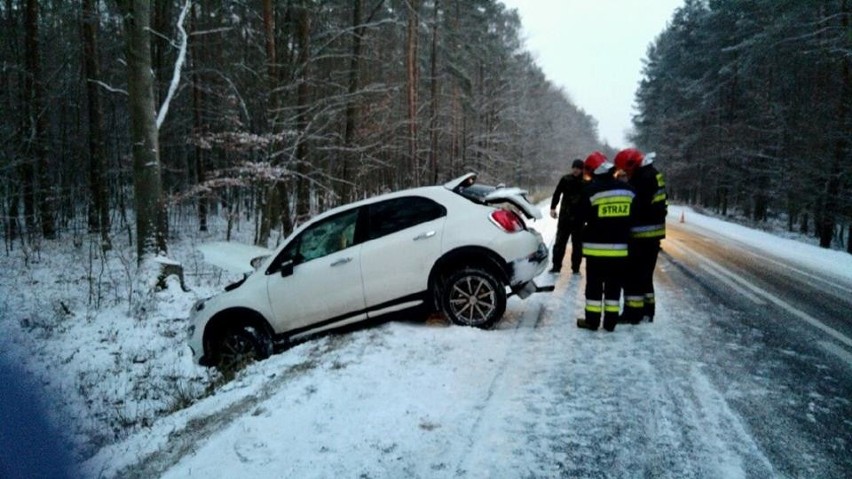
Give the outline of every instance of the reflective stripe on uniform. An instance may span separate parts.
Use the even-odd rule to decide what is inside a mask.
[[[594,313],[598,313],[602,312],[602,301],[598,300],[588,300],[587,298],[586,302],[585,311]]]
[[[644,308],[644,300],[643,296],[639,295],[635,296],[631,295],[632,296],[625,296],[625,306],[628,308]]]
[[[592,243],[583,243],[583,254],[587,256],[606,257],[626,257],[628,253],[628,249],[627,244]]]
[[[635,197],[635,193],[632,191],[624,189],[614,189],[612,190],[602,191],[591,196],[590,201],[592,205],[598,205],[608,203],[613,203],[630,202]]]
[[[631,238],[648,238],[661,237],[665,235],[665,224],[655,225],[639,226],[631,228]]]
[[[666,190],[659,190],[652,199],[651,204],[660,202],[668,200],[667,199],[667,195],[665,191]]]
[[[645,295],[644,302],[647,304],[654,304],[655,302],[655,297],[654,293],[648,293]]]
[[[593,206],[597,206],[606,204],[623,203],[629,203],[632,201],[632,197],[623,195],[617,196],[611,196],[597,199],[592,201],[591,203]]]
[[[620,308],[619,305],[619,301],[617,300],[609,300],[605,301],[605,309],[604,307],[605,312],[609,313],[613,312],[618,313]]]
[[[662,174],[658,172],[656,176],[657,183],[659,187],[663,187],[665,186],[665,182],[664,178]]]

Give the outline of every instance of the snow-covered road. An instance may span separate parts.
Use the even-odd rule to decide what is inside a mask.
[[[479,331],[437,323],[397,322],[309,341],[248,369],[214,395],[155,424],[150,430],[105,449],[85,464],[86,471],[98,477],[367,477],[371,478],[602,477],[842,477],[852,465],[846,451],[852,438],[852,372],[840,358],[807,344],[798,346],[794,336],[781,348],[770,332],[740,320],[744,312],[725,306],[703,275],[700,282],[668,250],[658,266],[658,315],[654,324],[621,325],[612,333],[578,330],[573,322],[582,310],[583,277],[562,274],[553,293],[535,295],[524,302],[512,297],[505,318],[495,331]],[[553,235],[552,221],[537,224],[547,238]],[[832,431],[830,437],[820,437],[820,430]]]

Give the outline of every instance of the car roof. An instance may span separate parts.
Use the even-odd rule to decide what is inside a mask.
[[[440,198],[448,198],[447,193],[452,193],[443,186],[424,186],[386,193],[342,205],[336,207],[314,216],[308,221],[301,225],[295,232],[302,230],[304,226],[308,225],[351,209],[390,199],[409,196],[418,196],[425,197],[437,200]]]

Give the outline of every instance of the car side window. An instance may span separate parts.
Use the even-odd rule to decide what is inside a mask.
[[[366,240],[372,240],[445,216],[446,212],[445,207],[427,198],[412,196],[383,201],[369,206],[369,226]]]
[[[311,226],[301,233],[284,252],[284,258],[293,260],[296,265],[331,254],[354,245],[355,241],[355,231],[360,209],[356,208],[330,218]]]

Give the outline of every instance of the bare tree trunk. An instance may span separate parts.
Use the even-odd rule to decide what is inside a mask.
[[[407,43],[406,53],[407,81],[408,127],[408,139],[410,184],[419,184],[419,162],[417,156],[417,88],[419,80],[418,57],[417,48],[420,0],[407,0],[408,12]]]
[[[277,123],[276,118],[280,104],[279,101],[280,96],[275,91],[278,85],[278,70],[275,33],[276,25],[274,6],[273,0],[263,0],[263,18],[266,56],[267,64],[267,75],[269,102],[270,107],[267,110],[270,126],[274,129]]]
[[[362,14],[363,0],[353,0],[352,32],[353,30],[348,85],[348,101],[346,109],[346,119],[344,137],[345,153],[342,158],[341,176],[344,181],[341,194],[343,202],[350,201],[352,192],[349,184],[350,180],[349,161],[354,140],[354,134],[356,118],[358,111],[355,95],[360,87],[360,77],[359,73],[362,39],[364,28],[362,24]]]
[[[89,126],[89,183],[90,197],[88,223],[90,232],[99,232],[101,236],[101,246],[105,249],[111,249],[111,244],[109,235],[110,225],[107,188],[105,178],[104,122],[98,84],[100,80],[97,41],[97,34],[99,19],[97,6],[98,0],[82,0],[82,32],[85,79],[88,102]]]
[[[25,85],[25,93],[29,106],[29,117],[25,135],[28,139],[31,153],[38,167],[39,188],[37,192],[33,191],[30,195],[36,195],[38,205],[41,230],[43,236],[48,239],[52,239],[56,237],[54,218],[55,200],[49,174],[50,170],[46,146],[47,122],[48,118],[45,111],[44,90],[40,75],[40,54],[38,42],[38,0],[27,0],[25,12],[25,51],[27,70]],[[28,172],[31,176],[27,182],[34,183],[34,173]]]
[[[35,205],[35,169],[31,160],[27,159],[23,159],[20,164],[19,169],[19,174],[21,178],[21,193],[23,201],[24,219],[24,224],[26,228],[26,234],[31,237],[35,231],[36,218]]]
[[[267,94],[268,98],[267,119],[268,123],[267,128],[273,133],[276,129],[276,116],[279,109],[277,102],[278,96],[275,90],[277,86],[276,59],[275,24],[274,8],[272,0],[263,0],[262,5],[267,71]],[[275,193],[277,182],[268,183],[264,181],[259,185],[258,198],[258,232],[255,238],[255,245],[267,247],[273,220],[280,215]],[[275,151],[275,142],[268,150]]]
[[[825,201],[819,225],[819,246],[826,248],[830,247],[833,237],[839,211],[841,169],[844,162],[848,161],[850,124],[848,102],[852,95],[852,79],[850,79],[850,72],[848,56],[843,54],[840,59],[840,76],[843,82],[841,88],[842,93],[838,98],[838,110],[837,117],[838,131],[836,135],[832,165],[825,186]],[[842,31],[849,33],[848,3],[844,0],[841,5],[840,19]]]
[[[298,58],[298,69],[299,67],[297,94],[297,130],[300,136],[296,149],[297,173],[297,188],[296,223],[302,223],[307,219],[310,213],[308,176],[309,172],[307,135],[309,99],[308,70],[310,58],[310,20],[308,6],[308,2],[301,0],[299,11],[297,33],[299,49]]]
[[[20,232],[20,226],[18,222],[19,210],[22,197],[25,203],[27,197],[22,195],[25,190],[27,174],[31,167],[31,163],[20,161],[17,154],[10,159],[20,165],[16,169],[19,176],[20,185],[16,185],[12,182],[9,189],[8,236],[9,245],[12,245]],[[8,44],[10,58],[16,65],[20,63],[19,49],[17,43],[17,22],[12,0],[5,0],[5,26],[7,34],[4,39]],[[21,134],[24,128],[26,112],[25,108],[20,103],[20,98],[12,92],[11,86],[14,82],[12,75],[4,76],[10,83],[3,86],[6,99],[6,107],[9,112],[19,109],[24,113],[19,120],[11,139],[17,144],[20,142]],[[30,220],[25,207],[25,221],[29,222]],[[29,182],[29,191],[32,191],[32,182]]]
[[[451,116],[450,165],[450,176],[454,177],[458,175],[458,164],[462,149],[462,132],[463,110],[461,104],[461,90],[458,81],[453,81],[452,85],[451,108],[450,112]],[[454,0],[452,4],[453,12],[451,26],[453,38],[459,35],[460,9],[459,0]]]
[[[848,253],[852,254],[852,224],[851,222],[848,226],[847,243],[847,247],[846,249],[847,253]]]
[[[193,129],[195,135],[203,135],[206,131],[202,112],[204,108],[204,94],[201,87],[201,79],[198,67],[202,54],[202,42],[191,42],[192,53],[190,57],[192,64],[191,86],[193,105]],[[207,219],[209,206],[209,195],[203,190],[198,194],[197,203],[197,217],[200,231],[204,232],[208,231]],[[204,149],[196,142],[194,149],[194,162],[197,184],[202,185],[206,180],[206,161]],[[203,15],[204,9],[196,4],[196,6]],[[190,16],[191,22],[198,16],[194,14]],[[191,29],[195,30],[196,26],[192,25]]]
[[[130,113],[133,160],[135,202],[137,217],[137,259],[140,264],[146,255],[153,255],[166,251],[166,208],[162,197],[161,170],[158,137],[155,119],[154,89],[151,59],[150,27],[150,0],[118,0],[124,15],[128,77],[129,109]]]
[[[430,121],[430,154],[431,184],[437,184],[439,175],[438,158],[438,134],[437,119],[439,110],[437,58],[438,33],[439,19],[440,0],[435,0],[433,19],[433,31],[431,49],[431,88]]]
[[[150,29],[157,34],[152,38],[151,45],[151,55],[152,69],[154,77],[154,95],[155,105],[161,103],[166,94],[169,83],[168,78],[169,70],[166,66],[166,53],[174,47],[169,39],[171,14],[170,10],[172,6],[173,0],[149,0],[150,5]]]

